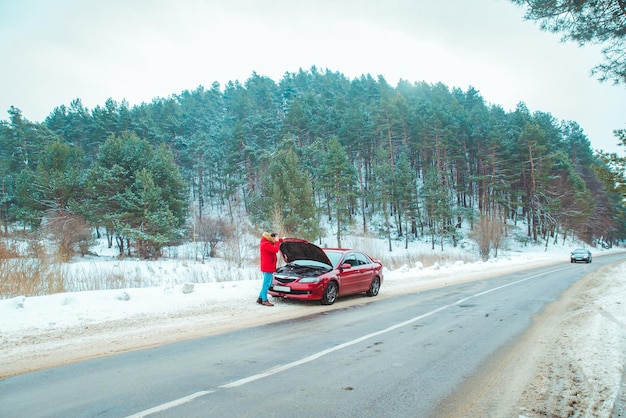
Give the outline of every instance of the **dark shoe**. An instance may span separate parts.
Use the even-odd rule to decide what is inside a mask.
[[[267,300],[263,301],[260,303],[265,306],[274,306],[274,304],[273,304]]]
[[[261,298],[257,298],[256,302],[259,304],[262,304],[262,299]]]

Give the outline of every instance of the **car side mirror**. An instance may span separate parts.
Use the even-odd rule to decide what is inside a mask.
[[[346,270],[351,268],[353,266],[349,265],[351,264],[345,263],[343,264],[342,264],[340,268],[343,270]]]

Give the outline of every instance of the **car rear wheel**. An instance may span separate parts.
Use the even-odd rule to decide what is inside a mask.
[[[332,281],[330,282],[329,282],[324,291],[323,296],[321,302],[324,305],[332,305],[335,301],[337,297],[338,293],[338,287],[336,282]]]
[[[379,293],[380,285],[380,278],[375,276],[371,283],[369,290],[366,292],[367,296],[371,297],[375,296]]]

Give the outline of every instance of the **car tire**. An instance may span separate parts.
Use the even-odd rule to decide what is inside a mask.
[[[324,290],[323,296],[321,300],[321,304],[326,305],[332,305],[335,301],[338,295],[338,286],[336,282],[332,281],[330,281]]]
[[[380,278],[378,277],[374,277],[372,281],[369,289],[366,293],[366,295],[370,297],[377,296],[379,292],[380,286]]]

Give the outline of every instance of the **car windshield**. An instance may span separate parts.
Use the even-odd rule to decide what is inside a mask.
[[[578,254],[587,254],[588,251],[584,249],[577,249],[573,251],[573,253]]]
[[[340,261],[342,257],[343,253],[339,251],[328,250],[324,250],[325,253],[331,262],[333,267],[337,268]]]

